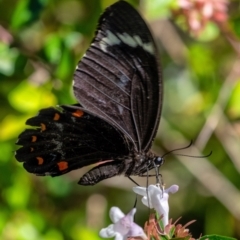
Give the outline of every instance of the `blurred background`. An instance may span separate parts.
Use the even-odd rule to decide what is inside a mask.
[[[178,223],[185,224],[194,219],[198,221],[188,227],[195,238],[205,234],[219,234],[240,239],[240,80],[240,2],[223,0],[132,0],[131,2],[142,14],[151,28],[158,44],[164,79],[164,94],[163,111],[158,133],[153,146],[154,151],[161,156],[170,150],[186,146],[193,140],[193,145],[179,153],[194,156],[203,156],[213,152],[211,156],[205,158],[183,157],[172,154],[167,156],[160,170],[167,188],[172,184],[179,184],[180,190],[170,198],[170,216],[174,221],[181,217]],[[110,223],[108,212],[111,206],[119,206],[125,214],[134,206],[135,195],[130,189],[135,185],[124,177],[116,177],[91,187],[85,187],[77,185],[80,176],[90,168],[84,168],[56,178],[46,177],[37,177],[26,172],[20,163],[15,160],[14,152],[17,148],[15,143],[19,134],[26,128],[25,121],[36,114],[40,109],[59,104],[71,104],[76,102],[72,92],[72,78],[75,67],[89,45],[93,37],[98,17],[105,8],[116,1],[110,0],[9,0],[0,2],[0,163],[0,240],[62,240],[99,239],[98,231]],[[139,198],[135,220],[142,227],[149,216],[149,210],[143,206]],[[146,186],[146,178],[133,178],[141,185]],[[148,181],[156,182],[154,178]]]

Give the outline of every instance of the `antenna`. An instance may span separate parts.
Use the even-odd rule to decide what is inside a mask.
[[[161,157],[162,159],[166,156],[173,152],[180,150],[183,150],[189,148],[193,143],[193,141],[191,140],[189,145],[185,147],[180,148],[172,150],[166,153]]]
[[[206,155],[202,156],[186,155],[184,154],[175,154],[173,155],[182,156],[188,157],[199,158],[206,158],[212,155],[212,151],[210,151],[210,153]]]
[[[170,154],[174,152],[179,150],[183,150],[189,148],[191,145],[192,147],[193,141],[191,140],[189,145],[185,147],[180,148],[172,150],[171,150],[163,155],[162,154],[161,160],[164,161],[164,157],[165,157]],[[182,154],[175,154],[173,155],[182,156],[196,158],[206,158],[212,155],[212,151],[210,151],[210,153],[206,155],[202,156],[197,156]],[[159,180],[159,176],[161,176],[160,171],[160,169],[161,165],[157,166],[154,164],[155,165],[156,177],[157,183],[161,182]]]

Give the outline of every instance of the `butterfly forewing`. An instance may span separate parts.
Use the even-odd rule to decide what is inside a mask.
[[[88,113],[80,107],[75,106],[69,107],[63,106],[59,109],[52,108],[42,109],[37,116],[27,120],[28,125],[37,127],[38,128],[25,130],[19,137],[17,144],[24,146],[16,151],[16,158],[20,161],[24,162],[24,166],[27,171],[40,175],[48,175],[57,176],[75,169],[105,160],[112,160],[120,155],[128,155],[130,150],[130,145],[125,141],[124,137],[121,133],[106,122]]]
[[[147,26],[141,16],[131,5],[124,1],[119,1],[105,10],[99,21],[95,37],[90,47],[77,66],[74,77],[74,93],[80,104],[42,109],[37,116],[28,119],[26,124],[32,127],[20,134],[17,144],[23,146],[16,151],[16,159],[22,163],[27,171],[39,175],[45,175],[58,176],[75,169],[98,163],[95,167],[82,176],[79,183],[83,185],[92,185],[102,180],[122,173],[126,176],[135,175],[142,175],[147,171],[155,166],[154,160],[156,156],[149,150],[157,130],[161,111],[162,99],[162,83],[156,48],[153,38]]]
[[[147,26],[141,17],[132,6],[123,1],[119,1],[108,8],[101,16],[95,38],[85,55],[79,63],[74,76],[74,93],[79,102],[87,109],[116,127],[133,142],[136,151],[147,151],[150,147],[158,126],[161,109],[162,99],[162,85],[160,69],[156,54],[157,52],[152,36]]]

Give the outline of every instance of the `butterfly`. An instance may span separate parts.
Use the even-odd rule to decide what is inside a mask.
[[[163,85],[156,44],[148,27],[138,12],[128,3],[124,1],[119,1],[106,9],[99,20],[95,36],[90,46],[77,66],[74,76],[73,88],[75,96],[79,103],[72,105],[63,105],[40,110],[38,115],[27,120],[26,124],[35,128],[27,129],[20,134],[16,144],[22,146],[16,152],[15,156],[18,161],[23,163],[24,168],[29,172],[42,176],[48,175],[57,176],[64,174],[72,170],[93,164],[98,164],[80,178],[78,183],[82,185],[94,185],[102,180],[122,174],[128,177],[135,175],[142,176],[152,169],[163,164],[163,159],[153,153],[150,149],[158,128],[162,107]]]

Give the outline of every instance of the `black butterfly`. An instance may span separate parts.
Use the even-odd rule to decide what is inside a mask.
[[[26,125],[38,127],[34,129],[28,129],[21,133],[16,144],[23,146],[16,151],[16,159],[21,162],[26,170],[37,175],[46,175],[57,176],[88,165],[98,163],[98,165],[85,174],[78,183],[82,185],[93,185],[102,180],[121,174],[125,174],[125,176],[136,175],[142,176],[149,170],[163,163],[163,159],[152,153],[150,149],[158,127],[161,112],[163,87],[156,46],[147,25],[139,14],[131,5],[124,1],[120,1],[107,8],[100,18],[95,37],[90,47],[79,63],[74,75],[74,92],[77,99],[81,104],[42,109],[37,116],[27,120]]]

